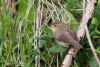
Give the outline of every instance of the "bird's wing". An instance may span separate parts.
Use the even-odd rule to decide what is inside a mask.
[[[67,31],[70,36],[71,34],[71,37],[75,39],[77,42],[78,40],[75,32],[73,32],[69,27],[66,29],[66,33]]]
[[[79,49],[83,47],[78,43],[80,42],[78,42],[72,37],[70,33],[66,31],[66,32],[61,35],[57,38],[56,38],[58,41],[66,43],[70,43],[74,48]],[[76,37],[76,39],[77,39],[77,38]]]

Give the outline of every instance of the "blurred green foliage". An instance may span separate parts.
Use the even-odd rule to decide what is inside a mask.
[[[0,67],[14,67],[18,66],[25,67],[35,67],[35,57],[36,55],[40,55],[40,57],[41,67],[55,67],[60,66],[67,52],[68,48],[61,46],[57,43],[53,37],[53,35],[51,29],[46,25],[47,21],[44,24],[44,21],[42,22],[43,24],[41,28],[41,35],[39,39],[40,39],[40,44],[38,47],[38,49],[35,49],[34,44],[35,46],[34,41],[35,31],[34,27],[37,15],[37,1],[33,2],[35,0],[18,0],[18,10],[15,16],[14,17],[12,16],[14,7],[12,6],[8,12],[6,9],[6,7],[5,0],[0,0],[0,4],[2,5],[2,10],[0,13]],[[82,11],[82,1],[80,0],[65,0],[60,2],[62,3],[60,4],[65,4],[66,8],[62,8],[68,13],[64,15],[66,15],[68,19],[68,23],[74,32],[75,31],[76,31],[79,25],[80,19],[81,21]],[[83,40],[82,38],[82,44],[84,48],[84,50],[77,55],[77,58],[75,58],[75,61],[72,67],[85,67],[88,65],[91,67],[98,67],[98,65],[92,53],[86,37],[85,36]],[[95,48],[98,55],[100,57],[100,20],[100,1],[98,0],[98,2],[93,18],[89,28],[90,35]],[[46,6],[48,5],[46,3],[45,5],[45,0],[42,0],[42,4]],[[56,7],[60,8],[58,3],[54,3]],[[42,6],[46,11],[47,11],[47,7]],[[57,15],[59,13],[58,11]],[[59,1],[54,1],[57,2]],[[52,3],[51,1],[50,3]],[[44,13],[46,13],[45,11]],[[61,15],[63,15],[62,13]]]

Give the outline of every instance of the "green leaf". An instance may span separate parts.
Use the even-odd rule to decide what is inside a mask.
[[[97,63],[95,58],[94,57],[90,57],[89,61],[88,62],[90,66],[91,67],[99,67]]]
[[[49,51],[55,53],[61,53],[66,51],[68,49],[64,47],[63,47],[60,45],[54,45],[53,47],[49,48]]]
[[[0,47],[0,57],[2,54],[2,47]]]
[[[93,24],[97,24],[97,20],[94,16],[91,23]]]
[[[28,0],[20,0],[19,7],[18,6],[19,10],[20,11],[18,11],[22,18],[23,16],[24,18],[25,13],[27,8]]]
[[[48,42],[44,40],[40,40],[40,43],[39,48],[43,48],[41,47],[46,46],[44,45]]]
[[[97,47],[96,52],[100,54],[100,47]]]

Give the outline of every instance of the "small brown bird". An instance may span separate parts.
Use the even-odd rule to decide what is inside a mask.
[[[80,45],[76,36],[76,33],[72,31],[68,25],[63,22],[59,21],[55,21],[51,23],[50,26],[53,32],[54,36],[55,39],[60,42],[67,43],[73,47],[78,50],[82,48],[82,46]]]

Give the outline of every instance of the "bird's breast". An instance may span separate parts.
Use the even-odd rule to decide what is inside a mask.
[[[54,33],[54,38],[58,41],[60,42],[67,43],[66,41],[66,37],[65,37],[64,33],[59,34],[61,33],[56,33],[55,35]]]

